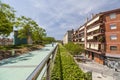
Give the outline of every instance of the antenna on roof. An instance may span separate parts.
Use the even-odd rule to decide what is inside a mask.
[[[91,16],[93,18],[95,16],[93,12]]]
[[[89,18],[87,16],[86,21],[87,23],[89,19]]]

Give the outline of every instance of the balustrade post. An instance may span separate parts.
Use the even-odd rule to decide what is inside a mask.
[[[50,68],[51,62],[50,64],[51,60],[49,57],[49,60],[47,62],[47,69],[46,76],[46,80],[50,80]]]

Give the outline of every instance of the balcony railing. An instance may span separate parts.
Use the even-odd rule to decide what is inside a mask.
[[[77,44],[84,44],[84,42],[74,42]]]
[[[91,42],[87,43],[87,49],[92,51],[96,51],[100,53],[104,53],[105,51],[105,43],[97,42]]]
[[[87,33],[88,37],[90,35],[97,35],[95,34],[99,35],[97,34],[102,34],[106,31],[103,29],[100,29]]]

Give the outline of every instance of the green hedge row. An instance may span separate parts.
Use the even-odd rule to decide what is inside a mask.
[[[54,68],[53,68],[51,76],[51,80],[91,80],[87,78],[85,73],[78,67],[73,58],[62,45],[59,45],[58,53],[57,53],[55,61]]]

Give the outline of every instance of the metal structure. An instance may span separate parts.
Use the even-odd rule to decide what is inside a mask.
[[[50,67],[52,64],[52,62],[54,62],[55,55],[57,51],[57,45],[50,53],[49,55],[45,57],[45,58],[36,68],[28,77],[26,80],[37,80],[38,76],[40,75],[42,71],[45,66],[46,64],[47,66],[46,70],[47,69],[46,71],[45,69],[46,73],[46,80],[50,80]]]

